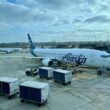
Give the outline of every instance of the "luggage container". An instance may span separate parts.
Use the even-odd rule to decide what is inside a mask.
[[[39,67],[39,74],[40,78],[51,79],[53,76],[53,70],[55,69],[48,67]]]
[[[63,70],[61,69],[56,69],[58,70],[54,70],[53,73],[53,78],[55,82],[59,82],[63,84],[63,85],[70,84],[71,84],[72,78],[72,71]]]
[[[0,94],[2,94],[8,96],[9,100],[10,99],[15,96],[16,96],[16,95],[19,91],[19,79],[10,77],[0,77]]]
[[[20,94],[21,102],[28,101],[29,101],[37,103],[38,106],[40,106],[46,102],[48,97],[49,91],[49,87],[48,83],[43,83],[32,81],[25,81],[27,82],[22,82],[24,83],[20,84],[19,89]]]

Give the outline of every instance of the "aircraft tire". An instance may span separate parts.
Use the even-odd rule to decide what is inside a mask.
[[[100,70],[98,70],[97,73],[97,75],[102,75],[102,71]]]

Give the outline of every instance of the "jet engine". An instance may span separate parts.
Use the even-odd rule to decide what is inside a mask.
[[[42,62],[43,65],[48,66],[52,66],[53,65],[53,61],[49,59],[43,59]]]

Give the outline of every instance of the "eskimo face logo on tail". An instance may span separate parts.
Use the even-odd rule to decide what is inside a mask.
[[[85,63],[87,59],[84,55],[80,54],[81,55],[75,55],[71,53],[69,53],[64,56],[62,58],[63,61],[68,61],[72,62]]]

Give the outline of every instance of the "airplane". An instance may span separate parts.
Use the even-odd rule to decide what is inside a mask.
[[[13,52],[19,52],[17,51],[21,52],[24,51],[20,48],[0,48],[0,52],[3,53],[9,54]]]
[[[12,53],[13,50],[10,48],[0,48],[0,52],[2,53],[6,53],[7,54]]]
[[[28,32],[28,37],[30,48],[30,50],[31,54],[35,57],[40,57],[42,60],[42,64],[46,66],[52,66],[54,62],[55,61],[68,63],[75,64],[76,62],[77,66],[79,65],[98,68],[102,68],[109,69],[110,71],[110,54],[104,51],[97,50],[93,49],[78,48],[66,49],[51,49],[39,48],[35,47],[35,45],[33,43],[29,33]]]

